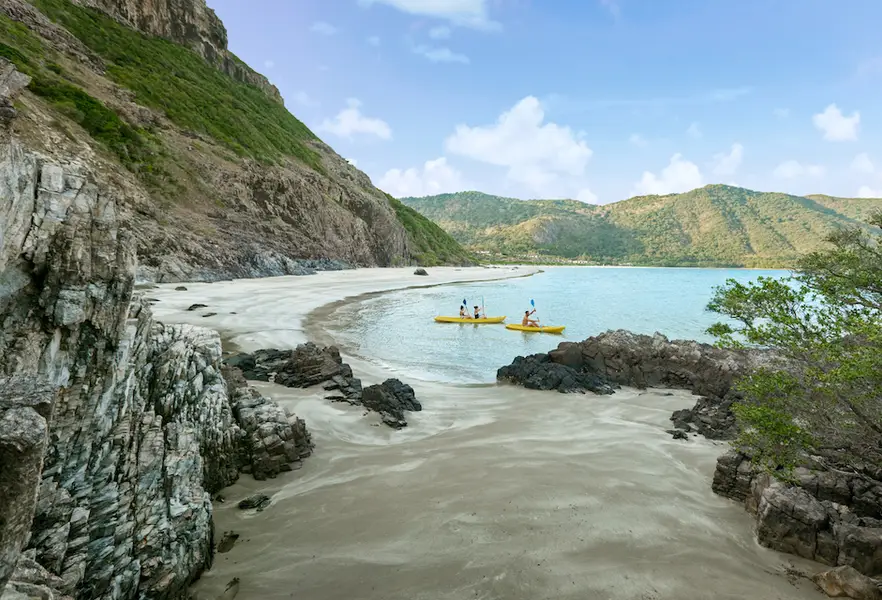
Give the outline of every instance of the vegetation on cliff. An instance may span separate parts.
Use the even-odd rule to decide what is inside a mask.
[[[686,266],[740,266],[763,267],[792,265],[804,254],[817,249],[826,235],[837,227],[857,225],[875,209],[882,209],[882,200],[838,198],[823,196],[800,197],[779,193],[764,193],[723,185],[711,185],[682,194],[637,197],[604,206],[591,205],[569,200],[540,200],[524,201],[473,192],[454,193],[422,198],[402,198],[403,202],[439,224],[458,241],[472,251],[503,255],[534,255],[580,259],[593,263]]]
[[[786,368],[767,367],[744,378],[737,384],[746,399],[732,406],[741,427],[737,445],[771,472],[786,473],[808,454],[835,467],[866,473],[878,479],[882,474],[882,247],[877,238],[860,227],[849,227],[828,236],[829,247],[809,254],[800,261],[796,276],[784,279],[762,278],[748,286],[733,281],[718,289],[708,308],[732,319],[735,324],[719,323],[710,329],[723,345],[736,346],[746,344],[771,348],[786,360]],[[882,213],[870,219],[870,224],[882,229]]]
[[[474,258],[436,224],[419,213],[391,196],[387,195],[389,201],[396,213],[398,219],[404,227],[416,252],[416,258],[421,265],[430,266],[442,264],[466,264],[474,262]]]
[[[103,12],[65,0],[12,0],[0,7],[0,55],[32,78],[28,89],[48,106],[24,97],[24,109],[48,115],[48,120],[21,119],[18,126],[39,143],[49,143],[45,123],[66,136],[73,154],[89,146],[108,151],[106,158],[136,175],[150,201],[144,202],[129,193],[138,223],[139,253],[152,278],[172,269],[174,278],[284,274],[297,267],[290,259],[338,259],[354,265],[465,263],[472,259],[449,235],[373,187],[369,180],[325,145],[271,94],[211,62],[190,47],[128,27]],[[179,19],[187,19],[188,2],[175,4]],[[198,31],[198,24],[189,24],[197,29],[187,33],[194,39],[218,31]],[[224,48],[223,52],[235,65],[241,62]]]

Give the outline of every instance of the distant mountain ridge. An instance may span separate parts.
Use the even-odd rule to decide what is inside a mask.
[[[822,195],[798,196],[781,193],[766,193],[725,185],[710,185],[681,194],[642,196],[602,206],[570,200],[521,200],[474,192],[461,192],[418,198],[401,198],[402,202],[438,224],[456,240],[471,250],[501,257],[581,259],[591,263],[686,266],[724,266],[769,267],[791,265],[800,256],[820,247],[826,234],[837,227],[861,224],[873,213],[882,210],[882,199],[841,198]]]

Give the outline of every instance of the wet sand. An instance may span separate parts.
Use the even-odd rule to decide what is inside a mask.
[[[610,397],[564,395],[505,386],[454,386],[416,380],[413,385],[425,411],[409,415],[410,426],[399,433],[378,425],[378,419],[357,408],[326,402],[318,391],[259,384],[260,389],[306,420],[317,448],[299,471],[260,483],[246,476],[224,492],[227,502],[216,504],[216,532],[234,530],[242,535],[232,551],[216,555],[214,567],[193,587],[201,600],[214,600],[233,576],[241,578],[240,600],[300,598],[312,600],[533,599],[823,599],[807,581],[789,582],[782,572],[789,563],[815,571],[821,567],[759,547],[752,537],[751,519],[739,504],[714,496],[709,487],[716,458],[726,446],[697,438],[682,443],[665,434],[671,411],[693,404],[694,398],[683,392],[623,390]],[[188,285],[188,292],[175,292],[172,285],[151,291],[160,318],[214,326],[244,350],[287,346],[321,334],[320,310],[305,324],[304,316],[322,304],[368,292],[414,285],[412,269],[350,272],[303,277]],[[368,384],[397,374],[352,356],[347,359]],[[237,500],[257,491],[270,495],[273,503],[262,513],[237,510]],[[435,279],[497,276],[501,270],[431,270]],[[194,301],[210,305],[198,312],[184,311]],[[217,317],[201,318],[202,312],[219,312]]]

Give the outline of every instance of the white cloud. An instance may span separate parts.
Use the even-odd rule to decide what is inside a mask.
[[[636,184],[632,192],[633,195],[661,195],[684,192],[703,186],[703,178],[699,168],[696,164],[684,159],[680,153],[672,155],[668,166],[664,168],[659,176],[647,171],[643,173],[641,180]]]
[[[451,34],[451,29],[446,26],[438,26],[432,27],[429,31],[429,37],[433,39],[448,39]]]
[[[692,122],[686,132],[689,136],[695,139],[701,138],[703,134],[697,122]]]
[[[812,119],[815,127],[824,133],[824,139],[830,141],[850,141],[857,140],[858,136],[858,129],[860,121],[860,113],[856,110],[849,116],[845,116],[835,104],[829,104],[823,112],[813,115]]]
[[[629,138],[629,142],[634,145],[638,147],[645,147],[648,145],[648,141],[639,134],[633,133]]]
[[[743,146],[739,143],[734,143],[731,148],[729,153],[723,153],[715,154],[713,161],[714,162],[713,171],[714,175],[733,175],[741,164],[743,159]]]
[[[322,21],[318,21],[313,23],[310,29],[312,32],[317,33],[323,35],[334,35],[338,31],[336,27],[326,22]]]
[[[420,168],[410,168],[405,170],[395,169],[388,170],[378,182],[377,187],[396,197],[436,195],[442,193],[460,191],[464,189],[463,179],[459,171],[448,165],[446,157],[441,157],[427,162]]]
[[[791,179],[799,177],[812,177],[816,178],[824,176],[826,170],[824,166],[820,165],[804,165],[795,160],[789,160],[780,164],[774,169],[773,174],[776,178]]]
[[[358,163],[357,159],[356,159],[349,158],[345,160],[351,165],[355,167],[357,167]]]
[[[552,186],[555,190],[569,189],[569,193],[585,186],[560,181],[560,177],[582,178],[587,164],[594,152],[568,127],[544,121],[545,115],[540,100],[529,95],[500,115],[494,124],[473,127],[463,124],[457,126],[453,134],[446,139],[445,146],[448,152],[484,163],[508,168],[507,176],[511,181],[528,186],[534,191],[547,197]]]
[[[267,69],[273,69],[275,66],[275,62],[272,60],[268,60],[264,61],[264,67]]]
[[[857,197],[862,198],[882,198],[882,189],[872,189],[868,186],[861,186],[857,193]]]
[[[470,60],[467,56],[454,52],[446,47],[431,47],[423,45],[413,47],[413,52],[424,57],[432,62],[441,63],[454,63],[469,64]]]
[[[291,97],[291,100],[297,104],[304,106],[318,106],[319,102],[310,97],[306,92],[302,91],[295,91]]]
[[[366,40],[369,45],[376,47],[380,46],[381,40],[379,36],[369,36]]]
[[[851,164],[851,169],[857,172],[871,174],[875,172],[875,166],[867,153],[857,154]]]
[[[588,188],[583,188],[577,193],[576,198],[578,201],[591,204],[597,204],[598,197]]]
[[[362,7],[369,7],[375,4],[383,4],[410,14],[446,20],[456,25],[487,31],[498,31],[502,26],[489,18],[489,0],[357,0]]]
[[[776,108],[774,111],[775,116],[779,118],[788,118],[790,114],[790,109],[788,108]]]
[[[347,102],[347,107],[342,110],[332,119],[326,119],[319,125],[318,130],[328,132],[343,138],[350,138],[358,134],[374,136],[384,140],[389,140],[392,136],[391,129],[387,123],[381,119],[366,117],[360,112],[361,102],[351,97]]]

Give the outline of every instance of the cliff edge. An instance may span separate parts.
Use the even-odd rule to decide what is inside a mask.
[[[357,266],[400,266],[412,264],[468,264],[471,257],[437,226],[374,187],[369,178],[337,154],[285,108],[272,87],[226,50],[226,30],[203,0],[158,0],[147,2],[124,0],[5,0],[0,3],[0,55],[32,79],[15,104],[19,117],[12,123],[13,133],[29,148],[42,154],[64,151],[82,156],[85,163],[119,191],[119,217],[131,226],[139,262],[139,281],[209,280],[309,273],[313,270]]]

